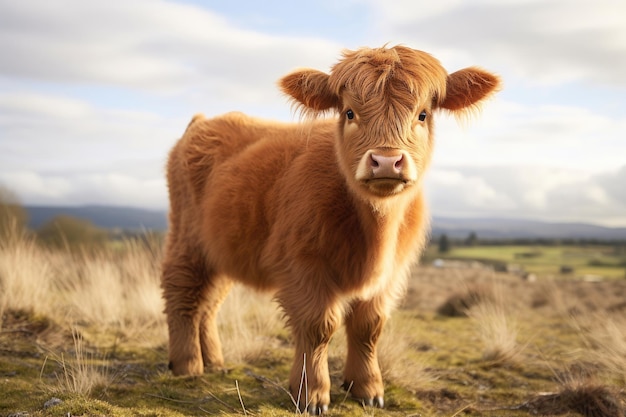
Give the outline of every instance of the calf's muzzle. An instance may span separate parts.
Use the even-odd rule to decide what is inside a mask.
[[[369,156],[370,167],[372,171],[372,179],[384,178],[388,178],[392,179],[401,177],[404,166],[404,155],[401,153],[395,153],[387,155],[373,152]]]

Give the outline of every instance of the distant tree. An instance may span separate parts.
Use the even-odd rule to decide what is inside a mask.
[[[28,216],[25,210],[20,203],[15,193],[0,184],[0,241],[4,241],[13,236],[19,235],[25,231]]]
[[[468,235],[468,236],[465,241],[465,244],[468,246],[476,246],[478,242],[477,234],[473,231]]]
[[[451,248],[451,244],[449,239],[446,234],[442,234],[439,239],[438,248],[439,253],[445,253],[449,252]]]
[[[102,246],[107,240],[108,236],[107,231],[97,227],[87,220],[64,215],[59,215],[49,221],[40,227],[37,232],[38,239],[44,244],[50,247],[57,248],[61,248],[65,247],[73,250],[81,248],[88,249],[94,249]]]

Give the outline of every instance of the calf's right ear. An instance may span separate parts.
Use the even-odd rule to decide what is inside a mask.
[[[311,112],[322,112],[330,109],[339,107],[339,97],[333,92],[329,86],[329,75],[321,71],[310,69],[301,69],[287,75],[278,82],[282,92],[291,97],[296,104],[304,113]]]

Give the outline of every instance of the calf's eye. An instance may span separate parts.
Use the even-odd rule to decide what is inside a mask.
[[[419,114],[418,119],[420,121],[424,121],[426,118],[427,114],[425,110],[424,110]]]
[[[353,120],[355,115],[354,116],[354,112],[350,109],[346,111],[346,116],[348,120]]]

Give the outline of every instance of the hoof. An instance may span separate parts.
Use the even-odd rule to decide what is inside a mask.
[[[364,406],[380,408],[384,408],[384,400],[383,396],[378,396],[371,398],[361,398],[352,396],[354,400],[360,403]],[[348,383],[347,381],[342,384],[342,388],[346,391],[350,392],[352,388],[353,383]]]
[[[312,404],[307,407],[307,413],[310,415],[320,415],[324,414],[328,412],[328,405],[326,404],[322,405],[318,405]]]
[[[384,399],[382,396],[378,396],[374,398],[362,399],[358,399],[356,400],[360,401],[363,406],[373,407],[380,408],[384,408]]]
[[[167,366],[174,376],[200,376],[204,374],[204,367],[202,362],[178,362],[170,361]]]

